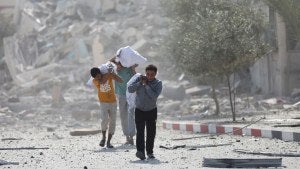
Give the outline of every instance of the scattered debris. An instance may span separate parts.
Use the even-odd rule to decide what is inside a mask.
[[[225,158],[216,159],[212,158],[204,158],[202,167],[206,167],[225,168],[248,168],[271,167],[281,167],[282,165],[282,158],[277,158],[259,159],[254,159],[248,158],[250,159],[243,159]]]
[[[10,162],[3,160],[0,159],[0,166],[3,165],[19,165],[19,162]]]
[[[63,139],[63,137],[59,136],[55,133],[52,134],[54,135],[52,135],[54,139]]]
[[[3,141],[7,141],[18,140],[22,140],[22,138],[4,138],[0,140]]]
[[[213,135],[200,135],[202,136],[198,136],[188,137],[180,138],[172,139],[173,141],[186,140],[191,139],[198,138],[211,137]]]
[[[187,146],[185,145],[181,145],[169,147],[164,146],[160,145],[159,148],[164,148],[165,149],[172,150],[180,148],[184,148]]]
[[[223,144],[210,144],[206,145],[192,146],[189,147],[193,148],[201,148],[214,147],[225,146],[232,145],[232,143],[225,143]]]
[[[160,145],[159,148],[163,148],[167,149],[172,150],[180,148],[189,148],[189,150],[194,150],[198,148],[202,148],[213,147],[223,146],[232,145],[232,143],[226,143],[224,144],[216,144],[200,145],[195,145],[191,146],[181,145],[169,147],[164,146]]]
[[[197,86],[187,89],[186,90],[186,94],[193,95],[201,95],[199,96],[203,95],[208,94],[211,88],[210,86]]]
[[[102,130],[88,129],[76,129],[78,130],[70,131],[70,135],[73,136],[81,136],[90,135],[94,135],[102,132],[100,131]]]
[[[51,127],[47,127],[47,132],[54,132],[55,130],[55,128]]]
[[[272,156],[288,157],[300,157],[300,154],[290,153],[275,153],[263,152],[251,151],[239,149],[234,149],[236,150],[232,150],[235,152],[245,154],[259,155]]]
[[[300,124],[279,124],[277,125],[273,125],[273,127],[300,127]]]
[[[35,147],[19,147],[15,148],[0,148],[0,150],[29,150],[44,149],[50,149],[47,147],[43,147],[39,148]]]

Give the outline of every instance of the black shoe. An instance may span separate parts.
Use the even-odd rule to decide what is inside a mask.
[[[114,146],[109,143],[107,143],[107,148],[114,148]]]
[[[134,145],[134,140],[132,139],[128,140],[125,142],[125,145],[132,145],[130,146]]]
[[[128,142],[130,145],[134,145],[134,141],[132,137]]]
[[[99,144],[99,146],[104,147],[105,143],[106,140],[104,139],[102,139]]]
[[[148,158],[150,159],[154,159],[156,157],[152,154],[147,154]]]
[[[137,151],[136,153],[136,157],[142,160],[145,160],[146,158],[144,153],[140,151]]]

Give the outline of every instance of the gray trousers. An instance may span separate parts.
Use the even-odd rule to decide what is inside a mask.
[[[131,137],[135,136],[136,132],[135,119],[135,107],[132,107],[128,106],[128,135]]]
[[[135,130],[134,113],[134,108],[133,110],[129,110],[129,108],[126,97],[125,95],[118,95],[118,102],[120,114],[121,124],[124,136],[134,136],[135,134]],[[133,111],[133,113],[130,112]]]
[[[116,118],[117,104],[115,103],[108,103],[100,102],[100,107],[101,113],[100,111],[101,125],[101,130],[103,131],[107,131],[108,128],[108,133],[113,135],[115,131],[116,125]]]

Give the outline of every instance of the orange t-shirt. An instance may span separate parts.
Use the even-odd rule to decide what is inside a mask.
[[[112,75],[110,75],[109,74],[108,79],[106,82],[107,83],[101,84],[95,79],[93,79],[93,82],[96,87],[98,90],[98,97],[100,102],[112,103],[116,102],[116,98],[113,84],[112,79],[113,81]]]

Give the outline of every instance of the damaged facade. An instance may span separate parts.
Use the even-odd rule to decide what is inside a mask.
[[[169,81],[164,80],[164,90],[160,99],[159,106],[160,110],[167,114],[200,114],[204,116],[214,113],[214,104],[209,95],[210,87],[206,86],[196,86],[184,78],[184,74],[165,74],[171,68],[161,65],[159,51],[160,41],[168,31],[167,18],[161,17],[159,9],[159,1],[135,0],[55,0],[51,1],[43,0],[16,0],[13,10],[14,16],[13,20],[17,27],[16,34],[3,38],[3,49],[0,53],[0,77],[1,87],[6,90],[0,96],[3,101],[0,106],[0,111],[11,115],[10,111],[15,112],[17,117],[29,116],[30,114],[48,112],[62,112],[73,115],[78,120],[82,119],[87,120],[96,115],[99,108],[98,102],[93,92],[86,88],[85,84],[89,77],[89,71],[92,66],[98,66],[111,58],[120,47],[129,46],[138,51],[152,63],[156,64],[160,67],[159,78],[163,76],[168,78],[175,77]],[[296,72],[298,71],[297,63],[299,59],[297,51],[292,52],[286,46],[285,26],[280,16],[275,13],[269,17],[274,20],[274,35],[276,35],[278,50],[257,62],[251,70],[252,82],[266,94],[286,95],[294,88],[298,87]],[[237,98],[237,107],[245,112],[254,112],[261,109],[265,110],[273,106],[273,102],[267,108],[263,107],[259,100],[266,99],[261,96],[257,97],[250,97]],[[219,89],[219,95],[221,99],[221,112],[225,113],[230,112],[230,104],[225,90]],[[31,101],[36,104],[27,109],[28,103],[23,101]],[[144,66],[140,65],[137,71],[144,72]],[[10,107],[10,102],[11,103],[19,103]],[[5,122],[12,118],[8,116]],[[17,104],[24,104],[23,108]],[[18,108],[8,110],[14,106]],[[48,109],[49,103],[52,107]],[[60,107],[64,109],[55,110]],[[191,115],[192,118],[199,117]],[[277,106],[277,99],[274,104]],[[247,111],[243,110],[247,106]],[[43,104],[47,106],[38,106]]]
[[[13,20],[17,30],[14,36],[3,38],[4,45],[2,61],[6,63],[7,67],[1,69],[1,82],[6,81],[11,78],[16,85],[30,87],[44,80],[44,78],[37,79],[40,70],[46,70],[51,76],[51,71],[73,62],[84,64],[81,62],[91,62],[88,64],[98,65],[102,63],[111,56],[120,46],[130,45],[137,50],[143,50],[143,54],[147,56],[154,57],[159,55],[152,50],[158,47],[159,37],[164,35],[167,29],[164,19],[151,11],[158,9],[159,1],[149,2],[145,0],[140,1],[126,0],[77,0],[67,1],[63,0],[47,1],[40,0],[32,1],[28,0],[24,1],[18,0],[9,2],[1,0],[0,5],[3,7],[15,7],[11,10],[14,14]],[[286,26],[279,14],[267,7],[268,11],[269,22],[271,26],[269,39],[270,37],[276,50],[272,53],[258,61],[251,69],[251,78],[255,88],[265,94],[271,94],[281,96],[285,96],[290,95],[295,88],[299,88],[298,67],[300,52],[297,46],[292,46],[288,43]]]
[[[36,123],[42,122],[46,115],[53,115],[57,121],[65,121],[64,115],[72,117],[76,120],[88,120],[98,116],[99,108],[97,99],[93,89],[88,88],[85,84],[90,77],[89,72],[90,68],[101,64],[112,58],[119,48],[125,46],[130,46],[139,52],[151,62],[157,64],[158,48],[158,42],[167,31],[167,25],[159,15],[158,1],[152,2],[145,0],[72,0],[15,0],[9,11],[13,16],[11,20],[15,25],[15,34],[3,38],[3,49],[0,49],[0,79],[1,87],[0,124],[14,124],[21,120],[32,120]],[[142,65],[136,70],[140,72],[144,71],[144,66]]]
[[[14,84],[18,86],[30,88],[51,79],[55,77],[63,81],[68,77],[67,79],[72,79],[78,82],[85,81],[83,76],[87,77],[88,66],[98,65],[111,58],[118,48],[127,45],[131,45],[134,49],[139,50],[143,49],[143,54],[147,56],[155,57],[156,54],[151,53],[149,49],[157,46],[158,38],[152,37],[159,37],[162,31],[152,31],[157,26],[163,27],[158,16],[150,12],[154,8],[153,4],[146,1],[133,1],[129,0],[125,1],[115,0],[91,0],[87,1],[79,0],[66,1],[64,0],[46,1],[40,0],[34,1],[26,0],[28,1],[15,0],[14,19],[17,29],[15,35],[3,38],[4,50],[4,54],[1,58],[6,64]],[[76,74],[76,72],[87,72],[84,74]]]
[[[271,8],[267,7],[268,20],[270,27],[268,38],[268,40],[274,49],[274,51],[268,55],[259,60],[251,69],[251,75],[253,84],[260,89],[262,93],[266,94],[270,94],[278,96],[291,96],[295,90],[300,87],[300,80],[299,76],[300,70],[299,66],[300,60],[300,51],[299,42],[291,43],[290,34],[287,30],[287,26],[282,17],[275,11]]]

